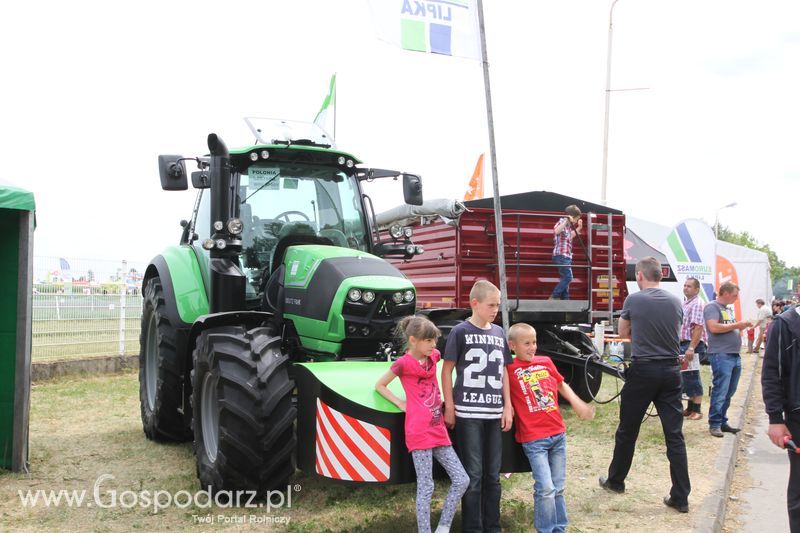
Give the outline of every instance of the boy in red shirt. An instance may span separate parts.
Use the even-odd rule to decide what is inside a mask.
[[[514,417],[516,440],[520,443],[530,463],[534,480],[534,526],[538,532],[565,532],[568,523],[566,505],[563,492],[566,474],[566,439],[565,426],[558,407],[558,394],[568,401],[580,419],[587,420],[594,418],[594,409],[580,399],[566,383],[549,357],[536,355],[537,342],[535,329],[526,323],[513,324],[508,333],[509,347],[517,357],[507,366]]]

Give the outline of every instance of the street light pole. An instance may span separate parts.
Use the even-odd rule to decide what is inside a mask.
[[[728,208],[734,207],[738,205],[737,202],[733,202],[729,204],[721,207],[716,210],[715,219],[715,240],[718,240],[719,226],[719,214],[721,210]]]
[[[601,205],[607,205],[607,175],[608,153],[609,121],[611,84],[612,46],[613,24],[613,10],[618,0],[614,0],[611,5],[609,12],[609,24],[608,29],[607,52],[606,86],[605,91],[605,108],[604,131],[603,158],[601,196]]]

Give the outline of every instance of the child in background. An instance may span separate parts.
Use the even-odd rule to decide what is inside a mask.
[[[515,438],[521,445],[530,463],[534,480],[534,525],[538,533],[565,532],[568,522],[564,491],[566,472],[566,438],[565,427],[558,405],[558,394],[568,401],[579,418],[583,420],[591,420],[594,415],[594,409],[580,399],[566,383],[549,357],[536,355],[537,343],[536,330],[526,323],[518,323],[509,328],[508,339],[510,347],[516,357],[507,368],[516,427]]]
[[[406,353],[392,364],[390,369],[376,383],[375,388],[381,395],[405,412],[405,434],[406,444],[413,460],[417,476],[417,488],[416,511],[419,532],[430,533],[430,508],[434,485],[432,475],[432,458],[436,459],[445,469],[452,482],[446,498],[436,533],[445,533],[449,531],[459,500],[467,488],[469,478],[451,445],[442,414],[442,403],[436,375],[436,366],[441,356],[435,345],[440,333],[434,324],[424,317],[408,316],[399,321],[396,332],[404,336]],[[402,400],[392,393],[386,386],[398,376],[405,392],[406,400]]]
[[[512,362],[503,329],[493,323],[500,307],[500,292],[490,281],[478,280],[470,291],[470,303],[472,314],[469,319],[453,327],[447,339],[441,378],[445,404],[445,424],[455,428],[456,450],[469,476],[469,486],[462,500],[462,532],[500,532],[500,510],[501,488],[499,479],[502,457],[502,431],[510,430],[513,420],[505,365]],[[457,370],[455,387],[452,380],[453,369]]]
[[[565,216],[559,219],[553,230],[554,236],[553,262],[557,265],[560,278],[558,283],[554,289],[550,299],[556,299],[569,300],[569,285],[573,278],[571,266],[573,257],[573,240],[580,232],[582,228],[581,210],[575,205],[570,205],[565,208]]]

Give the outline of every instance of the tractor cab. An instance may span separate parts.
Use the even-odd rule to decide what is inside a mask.
[[[191,174],[192,185],[200,191],[191,220],[185,223],[181,246],[193,248],[205,275],[210,313],[237,312],[270,312],[274,328],[283,332],[297,360],[385,358],[397,349],[389,346],[397,319],[414,312],[416,292],[403,274],[382,258],[409,258],[421,251],[404,232],[393,232],[390,240],[381,243],[370,198],[362,192],[361,182],[384,178],[401,178],[406,204],[422,204],[420,176],[393,171],[359,167],[360,161],[351,154],[336,149],[326,132],[312,124],[281,120],[245,119],[257,142],[253,145],[229,151],[216,135],[209,136],[209,156],[195,158],[164,156],[159,157],[163,189],[188,189],[185,161],[195,161],[199,169]]]

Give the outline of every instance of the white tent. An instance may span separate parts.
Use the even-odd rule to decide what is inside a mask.
[[[766,253],[723,241],[717,241],[717,254],[729,260],[737,271],[742,315],[739,319],[751,319],[756,317],[756,309],[755,300],[761,298],[769,305],[773,297],[769,261]],[[626,216],[626,225],[653,247],[660,249],[673,228],[633,217]],[[675,282],[665,283],[661,286],[682,298],[682,287]],[[628,282],[629,292],[637,292],[638,288],[635,283]]]

